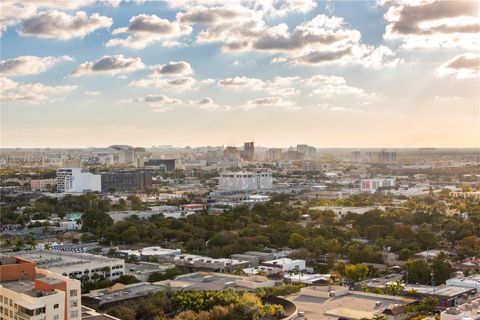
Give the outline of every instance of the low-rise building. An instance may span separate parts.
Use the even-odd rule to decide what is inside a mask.
[[[17,252],[16,255],[23,259],[28,259],[35,262],[37,266],[55,273],[72,278],[81,279],[94,279],[100,277],[104,277],[111,280],[116,279],[125,273],[125,263],[123,259],[111,258],[85,253],[75,253],[50,250],[44,250],[38,249],[36,250]]]
[[[183,255],[178,255],[173,258],[173,263],[177,266],[185,267],[194,270],[199,270],[219,272],[232,272],[238,269],[249,267],[249,261],[238,260],[234,259],[221,258],[217,259],[203,256],[187,254],[181,254]]]
[[[33,179],[31,180],[30,181],[30,187],[31,191],[50,191],[55,188],[57,184],[57,180],[55,179]]]
[[[299,270],[297,271],[305,270],[306,266],[306,264],[305,260],[297,259],[293,260],[289,258],[281,258],[279,259],[272,260],[261,262],[261,266],[269,267],[277,269],[281,272],[285,272]]]
[[[352,291],[345,287],[326,285],[328,286],[311,286],[303,288],[299,293],[290,295],[285,298],[295,304],[298,311],[303,313],[310,320],[328,320],[347,319],[352,320],[371,319],[378,315],[382,315],[389,319],[395,320],[404,318],[404,307],[415,302],[416,300],[403,297]]]
[[[164,286],[174,290],[200,291],[207,290],[223,290],[230,288],[241,290],[247,290],[252,291],[258,288],[265,287],[272,287],[276,285],[276,282],[263,276],[241,276],[223,273],[205,272],[196,272],[175,277],[175,279],[156,282],[155,284]]]
[[[128,301],[133,301],[144,298],[150,294],[165,290],[165,286],[143,282],[127,285],[117,283],[111,287],[97,290],[93,290],[86,294],[82,295],[82,303],[88,307],[92,308],[98,311],[102,311]]]
[[[480,311],[479,307],[480,303],[480,299],[477,299],[470,302],[461,305],[457,307],[451,307],[441,312],[440,316],[440,320],[480,320]]]

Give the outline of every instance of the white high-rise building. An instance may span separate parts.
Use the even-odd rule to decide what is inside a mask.
[[[361,191],[366,192],[374,193],[380,188],[390,188],[395,186],[395,182],[396,182],[395,178],[375,178],[373,179],[362,179],[360,183],[360,187]]]
[[[83,170],[80,168],[62,168],[57,170],[57,191],[64,193],[65,192],[75,192],[73,193],[88,191],[101,191],[101,175],[91,173],[87,170]]]
[[[245,191],[251,191],[271,189],[273,184],[273,179],[271,173],[264,172],[260,173],[244,172],[232,172],[228,173],[220,173],[219,186],[220,191],[228,192]]]

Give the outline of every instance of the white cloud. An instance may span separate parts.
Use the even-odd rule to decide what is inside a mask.
[[[197,82],[194,78],[190,77],[174,78],[173,79],[169,78],[168,79],[155,77],[149,77],[133,81],[128,85],[132,87],[145,88],[167,88],[173,90],[191,90],[195,89],[195,85]]]
[[[41,83],[26,83],[16,82],[5,77],[0,77],[0,95],[1,101],[8,102],[24,102],[30,104],[37,104],[49,100],[50,96],[71,92],[77,88],[76,86],[67,85],[63,86],[48,86]]]
[[[398,40],[402,41],[404,48],[432,47],[454,47],[476,49],[480,49],[480,21],[478,17],[480,10],[480,2],[465,0],[453,1],[431,0],[429,1],[381,1],[381,3],[389,7],[385,17],[388,23],[384,37],[387,39]]]
[[[86,12],[79,11],[72,15],[55,10],[50,11],[37,13],[23,20],[19,33],[24,36],[33,36],[43,38],[50,38],[60,40],[68,40],[72,38],[83,38],[88,34],[98,29],[105,28],[109,28],[112,24],[112,19],[94,12],[89,17]]]
[[[127,58],[122,55],[107,56],[107,55],[96,61],[89,61],[82,64],[75,69],[70,73],[71,76],[76,77],[85,75],[98,74],[107,74],[114,75],[120,73],[126,73],[136,71],[145,68],[145,66],[140,58]]]
[[[184,61],[171,61],[168,63],[154,66],[154,73],[156,74],[170,76],[185,76],[193,73],[193,70],[188,62]]]
[[[233,77],[219,80],[218,84],[223,87],[236,88],[241,88],[248,87],[255,90],[261,90],[264,85],[265,84],[263,80],[241,76],[235,76],[237,77]]]
[[[480,54],[476,53],[464,53],[456,56],[445,63],[436,70],[439,76],[446,76],[450,75],[454,76],[459,79],[476,78],[480,77]]]
[[[88,96],[97,96],[101,95],[101,91],[85,91],[84,94]]]
[[[292,101],[287,100],[283,100],[283,98],[276,96],[272,96],[268,97],[258,98],[256,99],[250,100],[244,105],[241,107],[245,110],[250,110],[263,107],[268,107],[283,108],[289,110],[296,110],[301,109],[298,107],[294,105],[296,104]]]
[[[311,77],[304,80],[303,83],[308,86],[315,88],[312,93],[320,95],[328,98],[343,95],[349,95],[366,96],[367,94],[363,89],[347,85],[346,81],[343,77],[335,76],[316,75],[316,76]]]
[[[65,61],[71,61],[74,59],[69,56],[63,56],[55,57],[49,56],[45,57],[31,56],[18,56],[18,57],[6,60],[0,61],[0,75],[13,76],[19,76],[37,74],[46,71],[54,65],[60,62]]]
[[[161,18],[155,15],[140,14],[131,18],[129,26],[127,27],[116,29],[113,32],[114,35],[125,34],[129,35],[125,38],[113,38],[106,43],[106,47],[115,46],[122,46],[137,49],[142,49],[156,42],[163,42],[164,45],[171,46],[175,38],[190,34],[192,30],[190,26],[176,22],[177,21],[171,22],[169,20]]]

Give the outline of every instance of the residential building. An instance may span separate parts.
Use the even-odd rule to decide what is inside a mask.
[[[39,249],[35,250],[16,252],[17,256],[23,259],[28,259],[35,262],[37,266],[55,273],[72,278],[93,279],[100,277],[104,277],[111,280],[116,279],[125,273],[125,263],[123,259],[110,258],[86,253],[74,253],[51,250],[46,250]]]
[[[253,161],[255,153],[254,142],[245,142],[244,145],[244,149],[241,153],[241,156],[244,161]]]
[[[172,260],[175,265],[188,268],[192,270],[201,270],[219,272],[232,272],[238,269],[249,267],[249,261],[238,260],[234,259],[220,258],[216,259],[210,257],[188,254],[175,255]]]
[[[55,188],[57,184],[57,180],[55,179],[33,179],[31,180],[30,181],[30,187],[31,191],[50,191]]]
[[[147,168],[154,168],[159,169],[165,171],[171,171],[175,170],[176,166],[176,160],[174,159],[150,159],[146,161],[145,160],[144,167]]]
[[[360,189],[363,193],[364,192],[374,193],[381,188],[391,188],[395,186],[396,180],[395,178],[374,178],[372,179],[362,179],[360,182]]]
[[[49,271],[35,267],[35,263],[25,259],[9,256],[0,257],[0,315],[1,319],[16,320],[33,320],[50,319],[54,320],[71,319],[81,319],[80,281],[71,279]]]
[[[101,191],[101,176],[98,174],[94,174],[86,170],[79,168],[62,168],[57,170],[57,191],[63,193],[79,193],[87,191]]]
[[[230,172],[228,173],[221,173],[219,180],[219,187],[220,191],[227,192],[239,192],[265,190],[271,189],[273,185],[273,178],[271,173],[265,172],[258,173],[248,172]]]

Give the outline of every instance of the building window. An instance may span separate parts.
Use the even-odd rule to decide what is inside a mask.
[[[78,292],[75,288],[74,290],[70,290],[70,296],[77,296]]]
[[[70,318],[77,318],[78,316],[78,311],[76,310],[74,310],[70,312]]]
[[[70,303],[70,307],[77,307],[78,305],[78,300],[71,300]]]
[[[54,309],[58,309],[59,308],[59,304],[54,304]]]
[[[59,320],[59,315],[54,315],[53,320]]]

